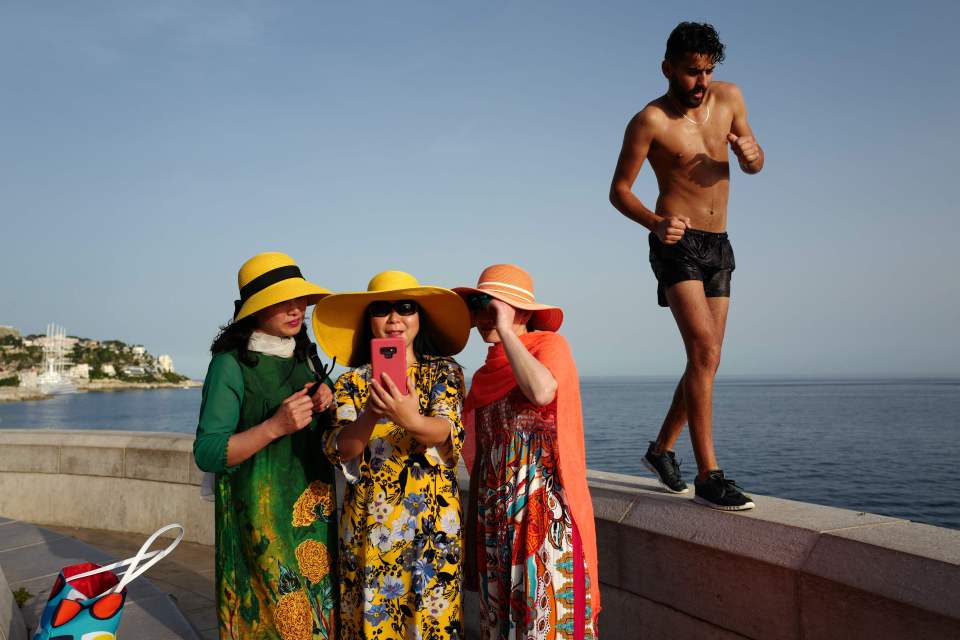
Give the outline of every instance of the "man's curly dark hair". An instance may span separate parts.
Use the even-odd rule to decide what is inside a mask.
[[[709,55],[715,64],[721,63],[725,57],[725,48],[713,26],[707,23],[681,22],[670,34],[666,45],[665,60],[675,60],[688,53]]]

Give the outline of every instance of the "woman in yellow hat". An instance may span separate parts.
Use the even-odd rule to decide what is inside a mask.
[[[481,638],[503,640],[538,637],[571,640],[596,640],[600,599],[593,510],[587,480],[578,374],[567,341],[557,333],[564,317],[561,308],[536,302],[531,275],[516,265],[500,264],[484,268],[475,287],[454,288],[466,301],[481,338],[491,345],[484,365],[474,374],[463,412],[469,443],[463,454],[472,478],[468,517],[472,548],[466,550],[477,569],[470,581],[480,592]]]
[[[294,639],[335,638],[337,584],[332,557],[336,552],[335,489],[332,465],[316,453],[321,447],[322,431],[329,426],[329,413],[320,416],[332,403],[331,384],[317,358],[311,369],[308,353],[311,346],[304,323],[306,308],[330,292],[305,280],[293,259],[282,253],[261,253],[245,262],[238,273],[240,297],[235,303],[234,320],[220,331],[211,348],[213,356],[205,379],[194,453],[197,466],[216,475],[216,588],[220,638]],[[308,395],[317,381],[323,382],[312,395]]]
[[[333,463],[341,465],[348,482],[341,522],[340,549],[340,584],[341,638],[348,640],[364,638],[463,638],[461,599],[461,510],[455,469],[464,437],[460,417],[464,388],[463,370],[451,357],[463,349],[470,331],[469,315],[462,299],[450,290],[420,285],[412,275],[390,270],[373,277],[366,292],[331,295],[319,302],[312,317],[317,341],[328,354],[355,368],[339,377],[335,386],[336,424],[325,440],[325,453]],[[400,337],[405,342],[409,394],[403,395],[388,375],[373,380],[369,342],[371,338]]]

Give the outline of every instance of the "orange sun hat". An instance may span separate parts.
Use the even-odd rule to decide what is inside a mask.
[[[457,287],[452,290],[464,298],[477,293],[486,294],[516,308],[533,312],[528,325],[532,330],[557,331],[563,322],[563,310],[556,306],[537,303],[535,298],[533,280],[529,273],[518,266],[510,264],[495,264],[484,269],[480,275],[476,287]]]

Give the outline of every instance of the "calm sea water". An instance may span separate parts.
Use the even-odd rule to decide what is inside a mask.
[[[960,529],[960,379],[897,380],[729,379],[718,381],[715,391],[715,441],[721,467],[750,492],[901,517],[936,525]],[[640,461],[649,440],[654,438],[672,396],[675,380],[648,378],[585,378],[582,383],[588,463],[590,468],[648,476]],[[194,432],[200,400],[199,389],[76,394],[39,402],[0,404],[0,428],[59,428]],[[688,482],[696,470],[686,431],[677,448]]]

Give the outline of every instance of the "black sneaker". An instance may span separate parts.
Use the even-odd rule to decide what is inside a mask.
[[[689,489],[686,483],[682,480],[680,472],[680,464],[676,459],[675,452],[669,451],[658,455],[654,453],[654,442],[650,442],[646,453],[642,460],[643,464],[656,476],[659,483],[668,491],[674,493],[687,493]]]
[[[731,511],[749,510],[755,507],[750,496],[742,492],[733,479],[726,479],[722,470],[715,470],[710,472],[705,480],[695,479],[695,494],[694,501],[698,503],[715,509]]]

